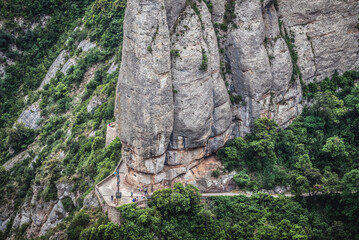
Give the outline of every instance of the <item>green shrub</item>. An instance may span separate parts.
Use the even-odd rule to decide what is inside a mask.
[[[147,51],[152,54],[152,47],[151,46],[147,46]]]
[[[26,149],[28,145],[32,143],[34,140],[36,135],[36,131],[32,129],[28,128],[22,123],[16,123],[14,128],[10,128],[7,132],[8,136],[7,147],[12,148],[15,152],[16,153],[20,152],[22,150]]]
[[[220,173],[219,169],[215,169],[217,170],[212,171],[211,176],[215,178],[218,178],[220,175]]]
[[[178,49],[171,49],[170,53],[172,57],[180,57],[180,54]]]
[[[245,170],[242,170],[242,171],[235,175],[234,176],[233,178],[234,180],[238,186],[238,187],[242,188],[246,188],[249,184],[251,180],[250,179],[249,175],[247,174]]]
[[[61,200],[63,206],[65,210],[65,211],[70,213],[74,211],[75,209],[75,207],[71,198],[69,197],[65,197],[65,198]]]
[[[206,52],[202,47],[202,62],[199,69],[203,71],[206,71],[208,68],[208,58],[206,54]]]
[[[67,230],[68,239],[71,240],[78,240],[80,236],[82,230],[88,225],[90,220],[90,216],[82,211],[81,211],[76,215],[75,215],[70,224]]]

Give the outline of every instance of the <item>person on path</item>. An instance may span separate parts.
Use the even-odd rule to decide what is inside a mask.
[[[111,197],[111,202],[113,202],[114,198],[112,194]]]
[[[133,197],[132,202],[135,202],[137,200],[134,198]]]
[[[131,192],[131,198],[133,198],[133,192]]]

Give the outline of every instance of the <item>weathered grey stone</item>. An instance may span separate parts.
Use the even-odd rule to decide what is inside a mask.
[[[32,105],[28,107],[21,113],[17,122],[24,123],[25,126],[32,129],[39,129],[40,127],[40,125],[39,124],[42,119],[41,115],[41,111],[39,105],[39,101],[32,104]]]
[[[86,39],[82,41],[81,41],[77,47],[77,49],[80,49],[84,52],[86,52],[96,47],[96,44],[91,42],[87,39]],[[67,75],[67,71],[73,66],[77,63],[78,58],[76,57],[73,57],[69,58],[63,66],[62,65],[61,72],[65,75]]]
[[[3,231],[1,232],[5,231],[6,227],[7,227],[7,223],[12,219],[10,218],[7,219],[3,221],[0,220],[0,231]]]
[[[243,0],[243,1],[237,2],[235,9],[236,17],[235,22],[238,27],[228,34],[228,44],[226,53],[230,61],[232,70],[235,90],[240,96],[248,96],[253,99],[258,100],[271,89],[272,79],[269,61],[264,43],[265,37],[265,29],[262,14],[260,1]]]
[[[163,168],[164,154],[168,145],[173,126],[173,100],[172,85],[170,67],[170,42],[164,0],[156,0],[152,1],[146,0],[139,1],[131,0],[127,2],[126,14],[124,24],[124,40],[121,67],[119,76],[118,87],[119,94],[116,108],[120,111],[116,113],[119,129],[119,134],[125,148],[124,156],[129,166],[145,172],[152,173],[159,171]],[[143,160],[153,157],[160,158],[160,160],[150,163],[151,159]]]
[[[89,41],[91,40],[86,39],[82,41],[81,41],[78,46],[78,49],[82,49],[82,51],[86,52],[96,47],[96,44],[91,42]]]
[[[95,109],[107,101],[107,97],[101,96],[94,96],[89,102],[87,106],[87,112],[90,113]]]
[[[72,192],[73,184],[74,183],[68,182],[61,182],[56,184],[57,192],[57,198],[60,200],[64,199],[66,197],[70,197],[72,200],[74,205],[76,205],[76,197],[74,193]]]
[[[186,3],[186,0],[167,0],[163,1],[165,2],[167,17],[167,21],[169,30],[172,31],[172,29],[176,24],[177,20],[178,22],[178,17],[185,7]]]
[[[227,0],[211,0],[211,1],[213,8],[212,16],[214,24],[215,23],[222,23],[223,21],[224,16],[225,12],[225,6],[227,2]]]
[[[91,191],[85,198],[83,202],[83,205],[89,207],[99,208],[100,207],[100,203],[99,203],[98,199],[95,194],[94,191]]]
[[[68,214],[65,210],[63,206],[61,201],[58,201],[54,206],[51,211],[45,222],[42,226],[39,234],[40,236],[44,235],[47,231],[54,227],[61,222],[62,222],[63,219],[68,216]]]
[[[66,57],[68,56],[68,52],[66,50],[62,50],[64,51],[61,51],[57,58],[55,60],[50,67],[41,84],[39,88],[39,90],[42,90],[46,84],[50,83],[50,80],[55,77],[57,72],[59,71],[61,66],[65,63]]]
[[[67,72],[70,68],[71,67],[75,65],[76,63],[77,62],[75,58],[69,58],[63,66],[61,70],[61,72],[65,75],[67,75]]]
[[[307,82],[311,82],[315,79],[320,80],[335,73],[335,71],[341,73],[359,66],[358,47],[358,43],[359,35],[356,26],[358,22],[359,10],[359,5],[357,0],[340,1],[334,0],[303,1],[287,0],[279,0],[278,3],[280,16],[289,35],[293,36],[295,40],[296,51],[298,52],[298,64],[303,76],[303,80]]]
[[[236,19],[234,20],[237,26],[229,34],[225,43],[226,47],[226,52],[232,72],[232,83],[236,94],[242,96],[244,103],[238,107],[238,112],[234,112],[235,116],[240,118],[242,122],[241,129],[242,132],[249,132],[254,119],[261,117],[267,117],[276,120],[280,126],[287,126],[290,121],[296,116],[301,113],[301,90],[299,79],[292,78],[293,66],[291,56],[288,47],[281,35],[279,25],[277,13],[272,1],[263,2],[263,8],[259,1],[252,1],[246,0],[236,3]],[[287,105],[287,101],[294,103]],[[293,108],[293,104],[297,107]]]
[[[189,4],[181,14],[179,22],[171,38],[172,44],[172,48],[179,51],[180,57],[172,56],[172,70],[175,105],[175,114],[174,127],[171,142],[171,148],[176,149],[204,147],[206,143],[211,135],[220,134],[229,128],[231,121],[231,114],[228,95],[223,81],[219,72],[219,57],[216,36],[210,19],[210,15],[204,2],[201,2],[198,7],[200,11],[200,16],[197,15]],[[200,69],[204,55],[208,58],[208,65],[207,69]]]
[[[107,72],[109,74],[110,74],[116,71],[118,67],[118,63],[114,62],[113,62],[109,68]]]
[[[22,207],[21,211],[17,213],[14,219],[13,226],[11,227],[15,228],[19,227],[24,224],[29,223],[31,219],[31,214],[26,203],[22,206]]]
[[[296,51],[298,51],[298,64],[306,82],[313,81],[315,77],[321,79],[332,74],[336,70],[342,72],[359,66],[358,49],[358,31],[355,27],[359,13],[359,7],[356,0],[349,0],[344,3],[332,0],[327,3],[323,0],[310,2],[289,0],[278,0],[279,14],[275,8],[273,0],[255,1],[249,0],[235,1],[235,18],[228,24],[228,32],[218,29],[218,39],[215,33],[213,23],[223,23],[227,0],[212,0],[213,10],[211,15],[203,1],[145,0],[136,1],[130,0],[127,7],[124,28],[124,45],[118,86],[115,112],[118,126],[117,130],[123,145],[123,157],[127,163],[129,176],[135,183],[158,184],[165,181],[174,181],[182,177],[189,178],[189,166],[195,161],[210,155],[222,147],[228,140],[250,131],[254,120],[260,117],[266,117],[276,120],[281,127],[286,127],[302,110],[302,91],[299,76],[293,76],[293,64],[288,46],[283,37],[286,33],[295,38]],[[210,182],[206,180],[187,180],[207,189],[218,185],[219,180]],[[234,95],[241,96],[243,100],[240,104],[230,105],[228,90]],[[224,84],[219,63],[226,63],[227,68],[226,79],[228,87]],[[204,56],[203,51],[208,58],[207,67],[200,70]],[[218,47],[225,50],[223,55],[219,54]],[[180,173],[175,170],[184,168],[187,172]],[[196,11],[192,7],[197,4]],[[172,50],[172,56],[168,53]]]

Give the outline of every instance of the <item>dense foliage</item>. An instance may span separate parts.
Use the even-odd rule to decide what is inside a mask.
[[[308,94],[310,106],[305,108],[303,113],[286,129],[279,129],[274,121],[269,119],[259,119],[254,122],[253,132],[244,138],[237,138],[220,151],[219,156],[228,171],[236,169],[242,171],[234,177],[241,188],[246,187],[253,190],[264,188],[270,189],[277,185],[291,185],[293,193],[299,195],[305,192],[312,196],[319,192],[332,192],[339,191],[342,187],[340,180],[345,174],[359,167],[359,135],[358,126],[359,112],[357,106],[359,102],[359,87],[354,85],[354,81],[359,79],[359,72],[351,71],[340,76],[336,75],[317,84],[311,83],[307,88],[311,90]],[[249,174],[251,181],[247,180]]]
[[[327,196],[319,196],[315,199],[309,198],[304,198],[298,201],[292,198],[282,195],[275,197],[262,193],[255,194],[250,197],[243,196],[225,197],[212,197],[205,202],[201,204],[201,196],[196,188],[191,185],[184,186],[180,183],[176,183],[172,189],[159,190],[155,192],[148,208],[139,208],[134,204],[125,205],[118,208],[121,214],[122,222],[120,226],[100,218],[98,222],[89,221],[89,215],[81,211],[67,223],[67,233],[70,239],[89,239],[93,240],[112,239],[269,239],[273,240],[286,239],[357,239],[359,232],[356,223],[345,217],[346,205],[340,201],[344,198],[339,195]]]
[[[1,11],[5,19],[5,32],[0,32],[0,47],[16,64],[6,67],[6,76],[0,80],[0,117],[0,164],[4,163],[20,152],[26,150],[25,157],[10,170],[0,167],[0,199],[4,207],[18,211],[20,206],[35,195],[33,188],[40,189],[36,197],[38,204],[58,199],[57,185],[64,182],[72,185],[71,191],[80,195],[76,208],[70,198],[63,198],[62,203],[67,212],[73,212],[82,207],[82,202],[86,195],[92,190],[94,185],[112,172],[121,157],[121,144],[118,138],[105,147],[107,124],[114,121],[115,90],[119,71],[109,72],[110,66],[120,61],[122,40],[122,25],[124,14],[125,0],[109,1],[25,1],[19,0],[1,2]],[[75,64],[65,73],[60,72],[41,90],[36,90],[54,60],[64,49],[70,54],[66,58],[75,59]],[[22,124],[13,124],[25,106],[36,102],[40,105],[42,121],[39,130],[28,129]],[[9,227],[0,238],[18,234],[22,239],[29,224],[11,229],[12,221]],[[85,38],[98,45],[87,52],[77,46]],[[101,105],[93,107],[92,111],[88,110],[89,103],[94,98],[100,99]],[[14,44],[20,51],[14,55],[12,51]],[[19,17],[25,22],[19,27]]]

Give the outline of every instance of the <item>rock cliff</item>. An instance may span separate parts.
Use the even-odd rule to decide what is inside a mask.
[[[128,169],[127,179],[134,183],[156,184],[173,179],[186,173],[198,164],[198,160],[210,155],[224,145],[227,140],[233,137],[250,131],[253,120],[259,117],[267,117],[276,120],[281,127],[286,127],[302,110],[302,84],[322,79],[337,72],[342,72],[359,66],[358,47],[358,31],[356,27],[359,10],[358,1],[308,1],[280,0],[276,1],[228,0],[197,1],[193,0],[128,0],[124,28],[123,54],[118,84],[116,113],[118,133],[123,144],[123,157],[127,163]]]

